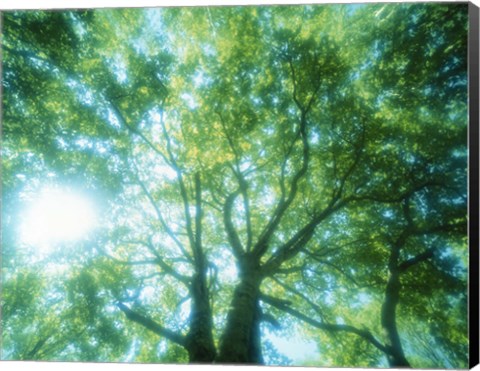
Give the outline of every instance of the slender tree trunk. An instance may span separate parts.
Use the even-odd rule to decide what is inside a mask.
[[[260,343],[260,330],[259,328],[260,322],[259,289],[261,281],[260,275],[255,270],[248,270],[241,275],[241,280],[234,292],[230,310],[228,314],[226,327],[221,338],[219,355],[216,361],[219,363],[262,363]]]
[[[202,277],[198,277],[193,281],[191,290],[192,300],[192,309],[190,319],[191,321],[190,330],[187,336],[186,347],[189,354],[189,363],[211,363],[214,361],[216,354],[212,331],[212,313],[205,281]]]
[[[384,329],[388,340],[390,351],[388,355],[388,360],[391,367],[411,367],[405,356],[396,324],[396,309],[399,301],[400,287],[399,271],[395,268],[391,268],[391,271],[389,279],[387,283],[384,302],[382,306],[381,319],[382,326]]]
[[[193,231],[191,222],[187,222],[194,257],[196,273],[192,279],[190,290],[192,301],[192,307],[190,319],[190,330],[187,336],[186,343],[186,347],[189,353],[189,363],[211,363],[215,360],[216,350],[213,338],[213,323],[209,292],[206,275],[207,267],[207,263],[202,244],[202,200],[201,177],[198,171],[195,175],[195,227]],[[185,214],[190,218],[188,210],[189,209],[188,198],[184,193]],[[180,187],[184,187],[183,183],[180,183]]]

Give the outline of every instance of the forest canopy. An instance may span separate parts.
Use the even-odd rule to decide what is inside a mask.
[[[165,363],[228,363],[364,367],[467,368],[468,362],[467,275],[468,261],[467,214],[467,54],[468,4],[442,3],[403,4],[188,7],[117,9],[12,11],[2,12],[2,232],[1,359]]]

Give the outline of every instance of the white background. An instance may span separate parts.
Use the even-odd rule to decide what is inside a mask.
[[[319,3],[354,3],[379,2],[381,1],[363,0],[352,1],[344,0],[334,0],[330,1],[320,0],[234,0],[227,1],[223,0],[178,0],[174,1],[169,0],[64,0],[0,0],[0,10],[17,9],[83,8],[124,7],[182,6],[203,5],[239,5],[262,4],[296,4]],[[188,366],[145,364],[140,365],[134,364],[77,363],[49,362],[19,362],[5,361],[0,363],[0,368],[6,371],[15,370],[22,371],[27,370],[40,371],[78,371],[87,369],[89,371],[206,371],[210,369],[222,371],[243,371],[272,369],[272,367],[260,366],[214,366],[210,365],[202,366]],[[291,371],[308,368],[291,367],[281,367],[278,371]],[[328,371],[344,371],[357,369],[324,368]],[[480,0],[473,0],[474,5],[480,6]],[[474,369],[480,371],[480,365]],[[395,2],[383,0],[382,2]],[[453,2],[448,0],[443,2]],[[407,2],[416,2],[411,0]]]

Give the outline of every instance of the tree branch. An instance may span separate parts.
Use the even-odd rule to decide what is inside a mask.
[[[364,195],[352,197],[352,201],[371,201],[383,203],[396,203],[403,202],[406,198],[411,196],[415,193],[429,187],[440,186],[444,185],[440,182],[429,180],[414,186],[410,189],[406,191],[395,197],[391,197],[391,193],[387,196],[382,196]]]
[[[195,262],[198,274],[204,274],[205,268],[205,257],[203,252],[202,243],[202,216],[203,212],[202,207],[202,194],[200,173],[198,171],[195,175],[195,239],[194,252]]]
[[[302,155],[302,166],[293,177],[291,182],[289,194],[285,200],[285,195],[284,174],[287,160],[287,156],[282,166],[281,180],[280,184],[282,192],[282,196],[274,212],[272,217],[259,238],[259,239],[253,250],[254,254],[260,258],[268,249],[270,239],[281,221],[285,213],[295,198],[298,190],[298,182],[304,177],[308,170],[310,155],[310,150],[307,131],[307,115],[313,103],[316,93],[319,88],[320,84],[319,82],[309,101],[305,108],[298,99],[297,92],[297,86],[295,70],[292,59],[288,60],[291,72],[293,84],[293,88],[292,97],[295,104],[301,112],[299,129],[297,135],[290,148],[287,155],[288,156],[296,141],[300,138],[303,146]]]
[[[232,246],[233,252],[236,258],[240,259],[243,253],[243,247],[240,240],[237,232],[233,224],[232,217],[232,208],[235,200],[240,193],[239,189],[228,196],[225,202],[224,207],[223,215],[224,223],[230,245]]]
[[[234,155],[235,161],[235,168],[231,166],[232,171],[237,179],[239,184],[239,189],[242,196],[243,200],[245,215],[247,238],[246,250],[249,251],[252,245],[252,239],[251,218],[249,201],[248,192],[248,185],[244,175],[240,168],[240,154],[235,146],[233,139],[227,130],[225,122],[220,112],[216,112],[220,119],[220,122],[223,129],[224,134],[231,149]]]
[[[299,319],[316,328],[330,332],[347,332],[355,334],[361,337],[381,351],[386,354],[390,354],[389,348],[381,343],[372,335],[370,331],[356,328],[356,327],[349,325],[331,324],[314,320],[289,306],[280,302],[276,299],[262,293],[259,298],[264,302]]]
[[[135,128],[129,125],[126,120],[122,113],[117,106],[110,97],[103,97],[106,101],[114,111],[116,116],[124,127],[130,132],[138,136],[156,153],[162,157],[162,158],[168,166],[172,167],[171,163],[163,152],[156,147],[143,133]]]
[[[149,318],[138,313],[132,310],[119,301],[116,305],[126,316],[130,320],[139,324],[158,335],[164,337],[173,342],[183,347],[187,346],[185,337],[179,334],[168,329]]]
[[[156,260],[149,259],[141,260],[131,260],[133,261],[123,260],[119,259],[109,254],[102,248],[98,246],[97,247],[98,251],[99,250],[100,254],[110,259],[116,263],[123,265],[133,265],[131,266],[138,265],[156,265]]]
[[[271,277],[274,281],[286,290],[301,298],[303,300],[323,319],[323,312],[319,306],[313,302],[305,295],[299,291],[292,287],[282,282],[276,278],[275,277]]]
[[[142,190],[153,207],[156,213],[158,219],[168,235],[174,242],[180,250],[185,257],[190,261],[192,261],[192,258],[183,245],[177,237],[173,231],[168,225],[165,220],[161,211],[150,192],[149,191],[143,181],[139,177],[136,173],[136,179]]]
[[[195,244],[195,237],[193,232],[191,216],[190,211],[189,201],[186,187],[183,178],[182,172],[180,167],[179,167],[171,148],[171,139],[167,131],[163,117],[163,111],[160,116],[160,121],[162,128],[163,135],[166,141],[167,145],[167,151],[172,167],[176,171],[178,185],[180,190],[180,194],[183,202],[184,208],[185,217],[187,233],[191,247],[194,248]]]
[[[346,205],[349,201],[349,198],[338,202],[338,195],[332,199],[326,208],[315,216],[300,230],[288,241],[280,247],[278,249],[269,259],[264,266],[265,272],[273,273],[286,261],[294,256],[301,251],[310,240],[314,234],[316,227],[324,220],[334,212]]]
[[[307,137],[307,128],[306,113],[302,113],[301,120],[301,124],[299,129],[300,137],[302,141],[303,148],[302,155],[302,166],[294,176],[291,182],[289,194],[285,200],[282,196],[275,210],[272,217],[259,238],[253,250],[254,254],[258,257],[260,257],[267,251],[270,239],[281,221],[285,213],[295,198],[298,190],[298,182],[304,177],[307,172],[309,163],[310,154],[310,150]]]
[[[422,253],[417,255],[414,257],[405,261],[398,265],[398,271],[401,273],[405,272],[406,270],[415,265],[419,263],[427,260],[433,257],[434,255],[434,248],[430,248]]]
[[[302,114],[305,110],[303,106],[299,101],[297,95],[297,86],[295,69],[293,65],[293,62],[291,56],[288,60],[289,65],[292,78],[293,88],[292,97],[294,101],[297,106],[302,112]]]
[[[158,264],[165,272],[178,280],[183,283],[184,283],[188,288],[191,281],[191,277],[185,276],[179,273],[172,267],[166,263],[160,254],[158,254],[158,253],[154,247],[150,236],[149,240],[145,245],[154,256],[155,256],[156,260],[155,260]]]

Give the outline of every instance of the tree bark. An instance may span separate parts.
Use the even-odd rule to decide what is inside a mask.
[[[398,270],[396,268],[391,270],[390,276],[387,283],[384,302],[382,306],[381,317],[381,323],[387,337],[388,345],[390,351],[387,356],[390,367],[411,367],[405,356],[396,324],[396,310],[399,300],[401,284]]]
[[[262,313],[260,305],[258,296],[257,295],[256,305],[254,309],[254,317],[251,329],[250,339],[248,351],[248,359],[247,363],[260,364],[264,363],[262,351],[261,346],[261,339],[260,324],[262,320]]]
[[[244,363],[257,364],[263,362],[260,344],[260,321],[259,290],[261,279],[257,271],[253,270],[247,270],[241,276],[241,280],[234,292],[231,304],[231,308],[227,317],[227,323],[223,334],[221,338],[220,345],[219,355],[216,360],[219,363]]]
[[[213,327],[212,320],[212,313],[205,281],[197,276],[193,280],[191,289],[192,301],[192,308],[190,318],[190,329],[186,339],[186,348],[189,354],[189,363],[211,363],[214,361],[216,354],[212,331]]]
[[[203,250],[202,243],[202,193],[200,173],[196,172],[195,177],[195,234],[190,223],[188,228],[190,232],[196,273],[192,278],[190,288],[190,292],[192,299],[192,305],[190,319],[190,329],[187,336],[186,347],[189,353],[189,363],[212,363],[216,355],[216,350],[213,338],[213,323],[209,292],[206,275],[207,265],[206,257]],[[188,200],[185,195],[184,202],[187,214],[188,206]]]

